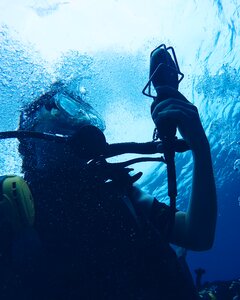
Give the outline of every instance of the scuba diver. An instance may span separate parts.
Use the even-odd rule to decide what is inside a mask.
[[[25,283],[29,298],[18,295],[18,299],[114,299],[151,300],[158,299],[169,300],[178,299],[191,300],[198,299],[197,292],[184,273],[174,251],[169,244],[171,243],[184,248],[199,251],[210,249],[214,239],[216,216],[216,193],[209,144],[200,121],[197,108],[175,89],[164,85],[158,89],[167,95],[167,99],[152,107],[152,117],[156,127],[160,128],[169,117],[174,119],[181,134],[193,153],[194,166],[191,199],[186,212],[175,210],[173,227],[171,223],[171,211],[169,206],[142,191],[136,183],[141,174],[129,175],[132,169],[122,166],[118,167],[108,164],[102,154],[102,149],[108,148],[103,135],[105,125],[99,114],[79,96],[68,90],[63,84],[58,82],[47,92],[22,110],[18,132],[45,133],[46,139],[19,137],[19,152],[22,158],[22,171],[34,198],[35,214],[34,229],[41,244],[42,255],[38,255],[31,271],[27,273],[23,270],[19,276],[23,278],[31,278],[31,284]],[[54,142],[47,139],[47,135],[56,137]],[[59,141],[68,137],[70,142],[63,143]],[[88,155],[92,150],[91,159]]]

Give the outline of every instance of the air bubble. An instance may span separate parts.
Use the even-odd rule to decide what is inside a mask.
[[[240,173],[240,159],[237,159],[234,163],[233,169],[236,171]]]
[[[81,94],[81,95],[85,95],[86,93],[87,92],[85,87],[81,86],[79,89],[79,90]]]

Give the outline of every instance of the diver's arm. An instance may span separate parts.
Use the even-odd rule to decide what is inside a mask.
[[[169,93],[169,98],[157,104],[152,113],[153,120],[158,130],[162,128],[162,124],[166,124],[167,120],[174,120],[179,131],[183,138],[187,143],[192,151],[194,162],[193,178],[191,198],[187,212],[176,212],[175,224],[172,236],[171,242],[183,247],[194,250],[205,250],[211,247],[214,239],[217,211],[215,186],[209,144],[202,126],[199,116],[197,108],[186,99],[182,101],[183,96],[175,89],[164,87],[162,91]],[[158,92],[161,93],[161,88]]]
[[[195,143],[195,147],[193,150],[193,157],[194,163],[192,187],[191,199],[190,200],[187,212],[176,212],[174,231],[172,237],[172,242],[189,249],[199,251],[211,248],[214,240],[217,210],[215,185],[212,167],[211,156],[208,142],[206,138],[203,138]]]
[[[204,134],[203,137],[197,139],[192,150],[194,163],[192,189],[191,196],[187,212],[179,211],[175,213],[175,222],[173,232],[170,241],[178,246],[197,251],[208,250],[212,245],[214,240],[217,209],[215,184],[212,167],[211,156],[208,141]],[[141,190],[136,184],[132,190],[131,199],[142,211],[146,217],[150,218],[152,211],[152,207],[154,200],[154,198]]]

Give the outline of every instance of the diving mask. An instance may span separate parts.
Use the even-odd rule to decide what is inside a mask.
[[[102,132],[105,128],[105,124],[101,117],[92,107],[92,106],[85,102],[80,98],[73,97],[69,94],[65,92],[59,92],[54,95],[49,102],[50,103],[45,104],[46,109],[50,111],[54,115],[62,115],[66,121],[69,120],[75,123],[80,123],[86,125],[92,125],[98,127]]]

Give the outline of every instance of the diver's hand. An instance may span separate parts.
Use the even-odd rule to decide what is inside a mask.
[[[202,149],[202,146],[209,145],[203,128],[200,119],[197,108],[184,97],[179,91],[172,88],[164,87],[158,89],[159,97],[165,100],[158,103],[154,103],[153,106],[152,117],[155,124],[159,130],[168,120],[172,120],[176,125],[181,135],[186,142],[193,151]]]

